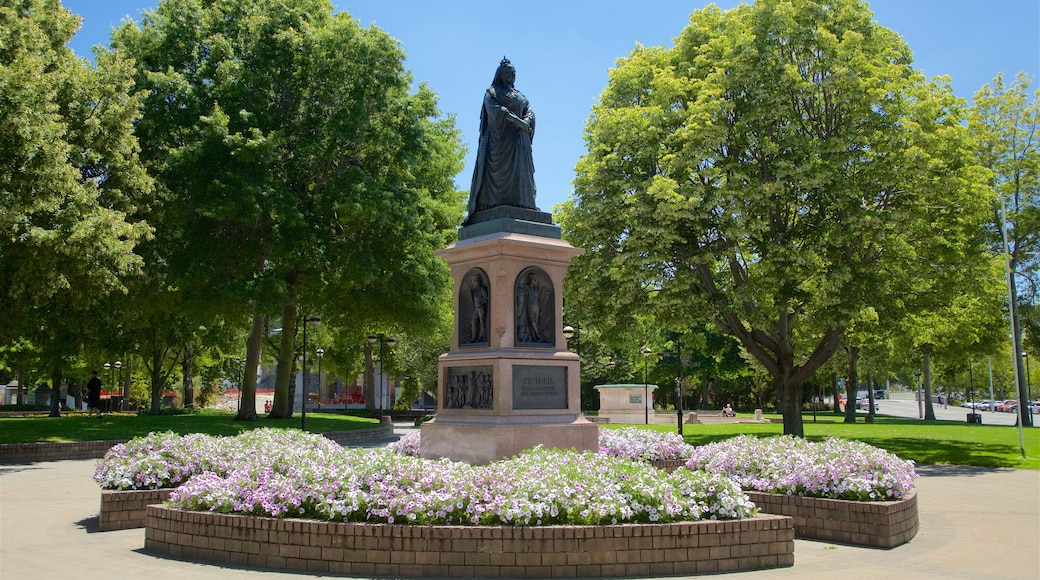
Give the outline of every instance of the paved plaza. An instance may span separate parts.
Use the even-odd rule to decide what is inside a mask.
[[[1040,473],[1035,471],[948,466],[921,466],[917,482],[921,528],[912,542],[891,550],[862,548],[796,539],[794,568],[725,574],[719,577],[767,579],[778,578],[917,578],[1040,579]],[[99,532],[97,516],[101,492],[91,478],[97,460],[79,460],[0,466],[0,580],[31,579],[136,579],[161,580],[210,579],[214,580],[316,578],[315,574],[276,572],[191,562],[152,555],[144,550],[144,529]],[[398,434],[409,430],[401,423]]]

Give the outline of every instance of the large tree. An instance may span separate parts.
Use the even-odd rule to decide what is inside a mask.
[[[100,300],[108,294],[125,290],[125,276],[138,270],[142,260],[133,252],[137,243],[149,233],[146,224],[131,217],[133,199],[147,194],[153,185],[140,162],[132,125],[139,112],[139,98],[130,91],[131,64],[114,54],[98,57],[96,69],[65,46],[79,25],[78,19],[62,7],[58,0],[17,0],[0,3],[0,167],[0,271],[0,278],[6,281],[3,290],[4,323],[0,329],[0,343],[9,344],[20,339],[35,345],[42,358],[41,365],[52,377],[51,415],[57,415],[60,386],[69,358],[78,354],[83,344],[93,339]]]
[[[666,309],[677,326],[706,315],[720,330],[733,336],[772,376],[784,416],[784,433],[802,435],[803,384],[837,351],[848,326],[870,307],[881,317],[900,314],[919,293],[917,286],[922,271],[949,272],[980,259],[980,224],[989,200],[960,117],[960,104],[946,84],[926,81],[912,66],[911,52],[897,34],[875,23],[866,4],[852,0],[763,0],[724,12],[713,6],[695,13],[673,48],[641,48],[619,61],[586,127],[587,153],[578,164],[574,199],[563,207],[561,222],[570,241],[589,250],[576,260],[569,278],[590,302],[617,301],[617,313],[642,303]],[[932,299],[940,300],[951,285],[928,279]]]
[[[320,315],[327,324],[363,324],[375,321],[423,328],[450,284],[446,268],[431,252],[444,246],[461,218],[462,199],[451,180],[461,167],[462,149],[453,119],[440,119],[434,94],[424,85],[413,91],[401,48],[391,36],[374,27],[363,30],[346,12],[334,13],[328,0],[302,0],[291,3],[274,0],[164,0],[140,22],[124,24],[113,36],[114,51],[132,56],[138,64],[137,86],[149,92],[139,129],[144,156],[155,169],[167,195],[165,205],[180,211],[178,263],[186,284],[202,281],[221,296],[235,295],[251,303],[253,323],[248,344],[246,369],[256,368],[265,316],[281,316],[280,358],[273,416],[290,415],[289,383],[300,316]],[[255,419],[252,372],[246,377],[239,419]]]
[[[1040,97],[1040,91],[1029,92],[1032,79],[1020,73],[1008,87],[1001,74],[975,94],[968,127],[978,143],[979,160],[993,172],[990,184],[997,194],[998,201],[994,206],[995,224],[999,239],[999,252],[1007,257],[1008,306],[1012,328],[1013,352],[1022,353],[1022,304],[1030,315],[1037,296],[1038,273],[1040,264]],[[1019,399],[1024,403],[1029,399],[1022,358],[1017,358],[1014,362]],[[1032,417],[1023,403],[1018,411],[1023,425],[1032,425]],[[1025,291],[1018,290],[1021,282]]]

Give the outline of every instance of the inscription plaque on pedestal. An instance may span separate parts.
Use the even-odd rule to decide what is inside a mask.
[[[567,409],[567,379],[565,367],[549,366],[515,365],[513,369],[513,409],[523,410],[540,409]]]

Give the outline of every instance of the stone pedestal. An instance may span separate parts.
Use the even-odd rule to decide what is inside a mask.
[[[632,384],[607,384],[594,387],[598,391],[600,404],[599,417],[607,417],[612,424],[618,423],[641,424],[651,421],[654,414],[653,403],[654,390],[658,389],[657,385]]]
[[[451,351],[439,357],[437,416],[421,426],[421,455],[426,458],[445,458],[479,465],[508,457],[539,444],[549,448],[588,450],[598,449],[598,427],[584,418],[580,409],[580,359],[568,350],[562,332],[562,282],[571,259],[584,252],[557,237],[518,232],[525,228],[500,228],[504,230],[473,236],[460,234],[460,241],[437,253],[449,263],[454,282],[455,322]]]

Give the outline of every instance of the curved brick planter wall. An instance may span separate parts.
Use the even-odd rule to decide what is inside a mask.
[[[795,535],[798,539],[815,539],[870,547],[891,548],[907,542],[916,535],[919,523],[916,488],[903,501],[877,502],[862,502],[790,496],[749,491],[744,492],[764,513],[785,515],[793,518]]]
[[[416,526],[341,523],[267,518],[185,511],[152,504],[147,509],[145,549],[186,558],[267,568],[368,576],[447,577],[613,577],[711,573],[794,565],[792,518],[770,515],[729,522],[702,522],[650,525],[513,527]]]
[[[99,531],[106,531],[144,527],[146,519],[146,509],[147,505],[161,504],[167,500],[173,488],[153,490],[136,490],[124,491],[102,490],[99,518]]]
[[[126,440],[112,440],[108,441],[60,442],[47,442],[0,444],[0,464],[6,464],[101,458],[114,445],[126,442]]]

